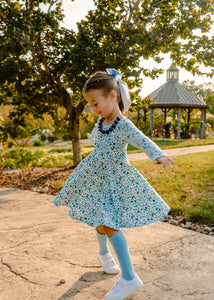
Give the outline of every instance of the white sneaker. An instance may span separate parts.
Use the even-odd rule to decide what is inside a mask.
[[[116,262],[115,261],[110,253],[106,253],[108,254],[100,255],[99,253],[97,257],[104,270],[105,273],[110,274],[115,274],[119,273],[120,269]]]
[[[122,300],[124,299],[141,288],[142,288],[143,284],[143,283],[137,274],[135,274],[135,277],[131,280],[126,280],[122,278],[119,279],[113,287],[111,291],[105,296],[105,300]]]

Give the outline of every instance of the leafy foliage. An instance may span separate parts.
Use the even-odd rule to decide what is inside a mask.
[[[210,108],[207,110],[212,114],[214,114],[214,84],[210,82],[210,83],[203,84],[197,85],[196,86],[195,81],[191,81],[187,80],[182,83],[182,84],[194,94],[201,100],[205,102],[210,105]]]
[[[140,87],[142,82],[140,75],[143,74],[154,78],[164,70],[158,69],[150,70],[140,67],[140,58],[152,58],[157,62],[161,61],[160,53],[169,53],[176,64],[195,74],[201,74],[199,63],[210,66],[209,76],[214,75],[213,40],[207,33],[212,25],[211,15],[214,10],[212,0],[205,1],[201,0],[186,1],[170,0],[141,0],[129,1],[94,0],[96,8],[94,11],[89,11],[85,19],[78,23],[78,32],[64,28],[59,23],[64,19],[60,1],[39,0],[35,1],[10,1],[2,0],[1,4],[0,21],[0,65],[1,69],[0,80],[0,103],[14,105],[14,111],[10,116],[13,122],[22,126],[23,120],[22,115],[31,113],[37,117],[44,113],[50,113],[56,117],[59,106],[63,106],[67,111],[74,154],[74,164],[78,164],[81,159],[79,147],[80,130],[79,119],[86,103],[81,94],[83,85],[88,76],[98,70],[105,70],[108,66],[120,69],[129,83],[130,88]]]
[[[40,160],[44,155],[44,151],[38,151],[34,152],[29,150],[21,149],[23,148],[18,148],[18,149],[5,152],[4,161],[4,167],[5,169],[10,168],[20,168],[31,167],[35,167],[40,165]]]

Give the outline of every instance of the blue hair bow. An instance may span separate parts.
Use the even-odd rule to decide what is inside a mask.
[[[128,111],[130,104],[131,104],[129,92],[127,84],[122,80],[122,76],[121,72],[114,69],[108,68],[106,70],[108,74],[109,74],[114,77],[118,81],[120,89],[120,92],[121,96],[125,111]]]
[[[113,68],[114,69],[108,68],[106,70],[108,74],[109,74],[116,78],[118,76],[122,77],[122,76],[121,72],[116,70]]]

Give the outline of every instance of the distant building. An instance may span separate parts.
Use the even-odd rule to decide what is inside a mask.
[[[201,130],[201,138],[206,138],[206,129],[205,125],[206,121],[206,109],[210,107],[198,98],[193,94],[185,87],[179,83],[179,69],[171,65],[167,72],[167,79],[166,83],[161,86],[149,95],[153,102],[150,106],[150,134],[152,138],[153,126],[153,111],[156,107],[162,110],[164,114],[164,123],[166,123],[166,119],[167,113],[170,109],[178,109],[178,125],[177,138],[180,139],[181,121],[181,113],[182,109],[187,110],[188,114],[188,118],[187,122],[190,123],[190,116],[192,109],[196,108],[201,110],[201,120],[204,125]]]

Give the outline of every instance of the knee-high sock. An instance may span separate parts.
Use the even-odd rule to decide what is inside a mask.
[[[98,231],[96,226],[96,231],[98,242],[100,248],[99,253],[101,255],[103,255],[109,252],[108,245],[108,239],[106,235],[104,234],[99,233],[99,231]]]
[[[127,242],[122,232],[120,231],[119,231],[111,237],[109,238],[112,245],[118,258],[122,272],[122,278],[126,280],[131,280],[134,278],[135,274],[131,260],[128,248]]]

